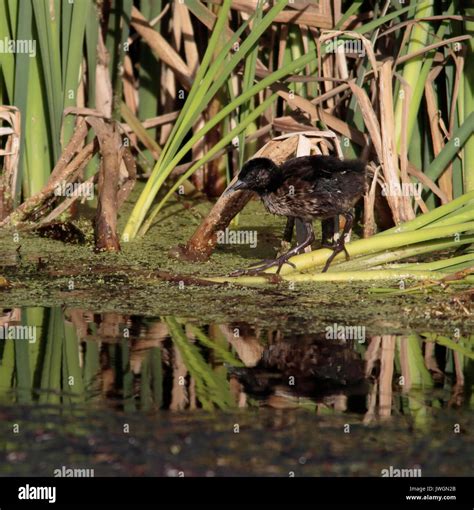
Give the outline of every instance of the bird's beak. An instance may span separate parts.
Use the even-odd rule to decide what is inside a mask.
[[[236,191],[247,188],[247,184],[244,181],[238,180],[236,182],[225,190],[222,196],[226,196]]]

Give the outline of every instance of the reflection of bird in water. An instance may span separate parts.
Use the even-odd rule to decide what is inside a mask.
[[[362,399],[360,406],[365,407],[364,395],[368,392],[364,374],[364,362],[359,354],[355,351],[350,343],[334,340],[327,340],[324,334],[296,336],[289,340],[275,342],[266,347],[261,360],[255,368],[229,368],[230,372],[243,384],[246,392],[253,396],[267,398],[272,395],[277,394],[291,400],[291,397],[309,397],[317,399],[325,398],[339,394],[360,395]]]
[[[255,274],[273,266],[278,266],[277,274],[285,263],[293,256],[300,253],[315,240],[312,223],[313,219],[329,219],[342,214],[346,221],[343,232],[333,247],[333,252],[326,262],[323,272],[325,272],[336,255],[345,249],[345,237],[352,227],[353,219],[352,208],[366,191],[366,171],[364,163],[358,160],[344,161],[332,156],[306,156],[291,159],[279,166],[267,158],[254,158],[245,163],[238,176],[238,180],[224,192],[227,194],[239,190],[248,190],[256,192],[260,197],[266,209],[273,214],[299,219],[303,222],[307,233],[305,240],[297,246],[274,260],[268,261],[260,266],[235,272],[234,274]]]

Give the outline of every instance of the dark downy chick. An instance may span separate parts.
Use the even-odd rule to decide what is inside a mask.
[[[305,156],[291,159],[279,166],[267,158],[254,158],[245,163],[238,176],[238,180],[224,192],[227,194],[239,190],[251,190],[259,195],[266,209],[274,214],[291,218],[299,218],[305,225],[308,237],[300,244],[283,255],[260,266],[237,272],[240,274],[255,274],[273,266],[278,266],[277,274],[285,263],[291,264],[288,259],[301,252],[314,242],[313,219],[325,220],[342,214],[346,221],[344,229],[322,271],[325,272],[336,255],[344,249],[345,236],[350,231],[353,221],[352,209],[356,203],[366,192],[366,171],[365,164],[358,160],[344,161],[332,156]]]

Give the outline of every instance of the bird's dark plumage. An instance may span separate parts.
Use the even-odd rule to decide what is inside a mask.
[[[307,240],[284,256],[279,267],[288,260],[287,255],[292,256],[313,242],[312,219],[326,219],[341,215],[346,216],[347,232],[351,228],[353,216],[350,211],[366,191],[366,169],[364,163],[358,160],[344,161],[332,156],[306,156],[291,159],[279,166],[267,158],[254,158],[245,163],[235,184],[229,188],[227,192],[241,189],[252,190],[259,195],[266,209],[272,213],[302,220],[309,231]],[[343,239],[328,261],[324,270],[326,270],[335,254],[344,249]]]

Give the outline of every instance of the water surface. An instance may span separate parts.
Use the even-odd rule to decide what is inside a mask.
[[[451,336],[426,330],[412,331],[405,334],[380,334],[355,323],[329,322],[317,333],[299,332],[294,324],[289,327],[263,327],[242,322],[209,324],[173,316],[151,317],[113,313],[95,313],[84,309],[60,307],[46,308],[4,308],[0,316],[0,474],[50,476],[62,469],[87,469],[95,475],[178,476],[219,476],[223,475],[302,476],[333,475],[380,476],[384,470],[419,470],[423,476],[472,475],[474,466],[473,424],[474,338],[455,330]]]

